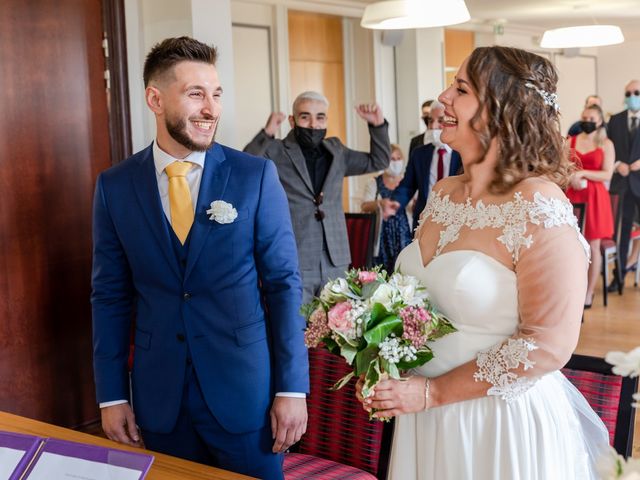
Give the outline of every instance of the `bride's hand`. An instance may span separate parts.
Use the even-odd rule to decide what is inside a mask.
[[[411,376],[403,380],[388,379],[380,381],[374,388],[374,393],[369,397],[364,399],[361,394],[362,384],[363,380],[361,378],[356,385],[356,396],[363,404],[365,410],[377,409],[373,417],[391,417],[403,414],[419,412],[424,410],[426,406],[425,389],[426,377],[418,376]]]

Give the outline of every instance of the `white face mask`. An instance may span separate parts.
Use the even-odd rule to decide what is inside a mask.
[[[440,139],[441,134],[442,130],[440,129],[435,129],[430,131],[432,131],[432,143],[437,146],[442,146],[442,143]]]
[[[425,131],[424,138],[424,143],[422,144],[426,145],[433,142],[433,131],[432,129],[428,129]]]
[[[389,165],[386,170],[388,174],[392,175],[393,176],[399,176],[402,174],[404,163],[402,160],[398,161],[394,160],[390,161]]]

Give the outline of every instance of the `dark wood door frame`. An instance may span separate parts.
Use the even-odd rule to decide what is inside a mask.
[[[109,73],[109,80],[110,86],[108,106],[109,110],[109,128],[111,148],[111,160],[113,165],[132,155],[132,146],[130,116],[127,61],[126,34],[124,8],[124,0],[103,0],[103,16],[104,36],[107,41],[106,69]]]

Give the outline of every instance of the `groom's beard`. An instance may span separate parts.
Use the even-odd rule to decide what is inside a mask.
[[[187,123],[185,119],[181,118],[176,121],[166,118],[165,123],[166,128],[171,137],[177,142],[186,148],[191,151],[199,151],[197,152],[207,151],[215,142],[215,137],[217,130],[217,119],[209,116],[201,118],[204,120],[215,120],[215,122],[212,126],[214,132],[210,142],[206,143],[197,143],[187,134]]]

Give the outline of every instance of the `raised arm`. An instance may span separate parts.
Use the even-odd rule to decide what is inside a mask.
[[[388,166],[390,160],[391,152],[390,142],[388,132],[388,124],[385,120],[380,108],[377,104],[363,105],[356,106],[356,111],[360,117],[368,123],[370,138],[370,149],[369,153],[348,149],[345,154],[346,170],[346,176],[358,175],[383,170]]]
[[[264,128],[245,146],[243,151],[258,156],[264,156],[268,148],[275,139],[275,136],[280,126],[286,117],[285,113],[279,112],[272,112],[269,117]]]

